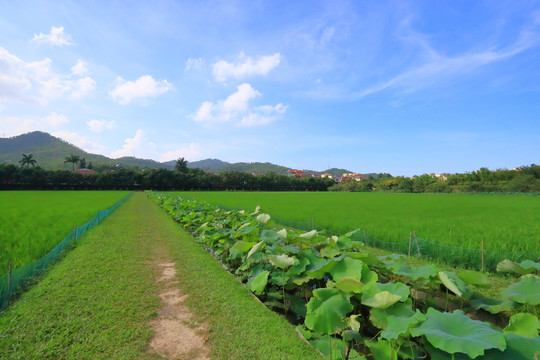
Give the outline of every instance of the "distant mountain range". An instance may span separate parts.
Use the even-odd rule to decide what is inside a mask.
[[[45,169],[53,170],[58,169],[70,169],[72,164],[64,162],[65,158],[73,154],[85,159],[87,165],[91,162],[94,169],[107,168],[112,168],[118,165],[125,167],[152,168],[161,168],[174,169],[176,160],[161,163],[153,160],[130,157],[125,157],[114,159],[101,155],[89,153],[63,140],[44,132],[36,131],[9,138],[0,138],[0,163],[14,164],[18,166],[23,154],[32,154],[38,165]],[[199,168],[207,172],[218,173],[229,171],[237,171],[258,174],[265,174],[270,172],[285,175],[290,168],[266,162],[254,162],[250,163],[246,162],[230,163],[216,159],[207,159],[188,163],[188,168]],[[304,170],[309,173],[329,173],[335,176],[340,176],[344,173],[351,173],[351,170],[331,168],[322,172]]]

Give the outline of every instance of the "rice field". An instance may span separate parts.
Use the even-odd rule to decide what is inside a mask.
[[[0,199],[0,275],[7,272],[9,262],[13,263],[14,268],[20,267],[38,259],[47,253],[77,226],[82,225],[91,218],[99,211],[110,207],[127,195],[128,191],[52,191],[48,192],[38,191],[1,191]]]
[[[480,248],[482,239],[486,250],[514,253],[527,253],[532,257],[540,255],[540,197],[530,196],[450,194],[367,193],[323,192],[183,192],[182,195],[234,208],[253,209],[258,205],[275,218],[301,222],[305,225],[313,224],[337,233],[342,233],[359,228],[377,239],[392,242],[407,242],[411,232],[415,232],[416,236],[436,243],[465,248]]]

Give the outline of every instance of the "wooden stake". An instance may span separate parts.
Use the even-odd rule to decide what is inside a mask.
[[[411,231],[410,233],[409,240],[408,253],[408,257],[410,257],[411,249],[412,233]]]
[[[484,241],[482,238],[481,243],[481,270],[483,273],[484,269]]]

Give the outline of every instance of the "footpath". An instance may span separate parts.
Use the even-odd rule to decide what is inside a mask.
[[[0,313],[0,359],[208,359],[316,359],[320,357],[316,351],[298,337],[293,326],[253,298],[248,289],[222,268],[220,264],[142,193],[136,193],[97,227],[78,240],[77,244],[34,285],[6,310]]]

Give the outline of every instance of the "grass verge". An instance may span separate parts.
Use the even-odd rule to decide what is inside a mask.
[[[154,270],[155,256],[165,248],[172,260],[176,262],[180,289],[188,298],[189,309],[199,318],[197,322],[206,322],[209,326],[208,343],[211,348],[210,358],[214,360],[223,359],[314,359],[318,357],[314,349],[299,338],[294,329],[286,320],[256,301],[245,286],[224,270],[220,264],[142,193],[137,193],[96,227],[80,239],[75,249],[69,253],[47,273],[39,283],[21,296],[12,306],[0,314],[0,359],[154,359],[159,357],[148,353],[148,344],[153,334],[148,323],[155,317],[160,306]]]

